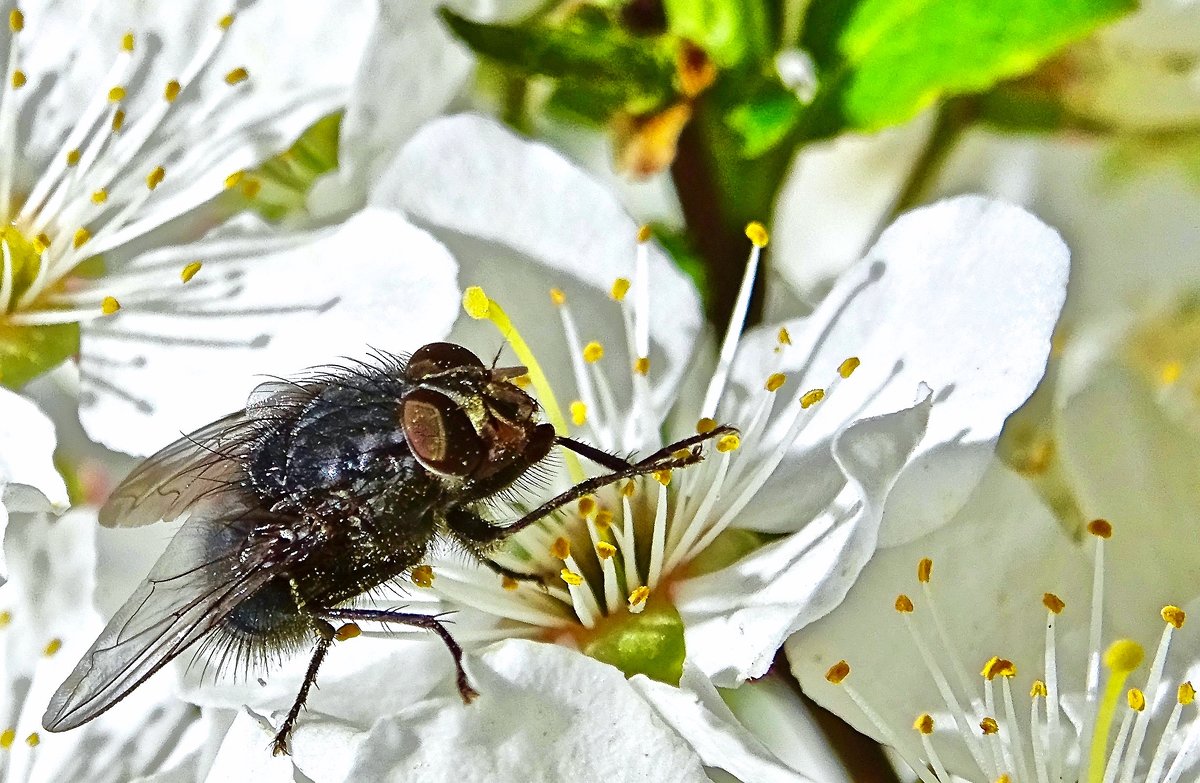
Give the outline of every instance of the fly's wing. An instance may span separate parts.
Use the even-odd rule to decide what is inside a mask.
[[[135,468],[113,492],[98,514],[101,525],[108,527],[136,527],[154,523],[160,520],[171,521],[208,494],[230,487],[242,479],[240,455],[256,435],[255,423],[243,410],[218,420],[184,437],[159,451]]]
[[[278,537],[265,536],[260,544],[246,535],[256,524],[268,519],[266,512],[252,508],[252,499],[231,491],[213,496],[190,515],[143,583],[116,614],[53,697],[42,720],[48,731],[62,731],[76,727],[103,713],[175,657],[213,630],[227,613],[288,566],[287,542]]]

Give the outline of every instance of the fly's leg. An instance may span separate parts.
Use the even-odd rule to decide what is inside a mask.
[[[551,499],[511,524],[498,529],[503,531],[503,536],[509,536],[533,524],[558,509],[601,488],[626,479],[672,469],[685,467],[700,462],[703,458],[699,447],[703,442],[736,432],[734,427],[720,426],[708,432],[690,436],[668,445],[636,463],[630,464],[626,467],[582,481],[563,493]],[[683,454],[676,456],[683,449]]]
[[[298,695],[272,742],[273,755],[288,755],[288,739],[301,710],[304,706],[311,687],[315,682],[317,673],[337,633],[332,625],[322,619],[314,619],[314,627],[319,637]]]
[[[398,623],[428,630],[438,635],[452,656],[456,671],[456,684],[464,704],[470,704],[479,693],[470,685],[462,663],[463,651],[437,617],[418,613],[410,613],[397,611],[350,608],[328,610],[322,613],[326,618],[351,621],[363,621],[383,623]]]
[[[460,507],[455,507],[446,512],[445,519],[448,528],[463,547],[481,563],[499,575],[516,581],[532,582],[544,586],[544,581],[541,575],[516,571],[494,562],[489,555],[489,550],[510,535],[509,528],[491,525],[484,519],[470,510]]]

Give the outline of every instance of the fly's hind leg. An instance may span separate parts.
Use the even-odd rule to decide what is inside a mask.
[[[463,651],[450,634],[438,617],[424,614],[397,611],[350,608],[328,610],[323,613],[327,618],[350,621],[363,621],[383,623],[398,623],[431,631],[439,636],[452,656],[456,671],[456,684],[464,704],[470,704],[479,693],[470,685],[462,663]]]
[[[544,579],[542,575],[513,570],[497,563],[491,559],[490,554],[496,545],[511,534],[506,528],[492,525],[476,513],[461,507],[454,507],[447,512],[445,518],[448,529],[462,546],[482,564],[501,576],[519,582],[530,582],[544,586]]]
[[[311,688],[315,684],[317,673],[332,643],[338,634],[332,625],[324,620],[314,618],[313,623],[318,638],[315,648],[298,695],[272,742],[273,755],[288,755],[288,739],[301,710],[304,706]]]

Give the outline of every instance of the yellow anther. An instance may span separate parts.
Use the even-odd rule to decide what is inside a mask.
[[[181,84],[176,80],[173,79],[168,81],[164,89],[164,99],[168,102],[175,102],[181,91]]]
[[[924,735],[932,735],[934,728],[934,721],[931,715],[924,713],[917,717],[913,724],[913,728],[920,733]]]
[[[507,591],[513,591],[517,590],[519,586],[519,582],[512,577],[505,575],[501,577],[501,588]]]
[[[894,607],[896,611],[903,614],[908,613],[912,613],[914,610],[914,606],[910,598],[904,594],[899,594],[895,600]]]
[[[997,676],[1012,677],[1016,675],[1016,669],[1015,665],[1012,661],[994,656],[986,662],[980,673],[986,680],[992,680]]]
[[[1196,692],[1190,681],[1186,681],[1180,685],[1177,691],[1177,697],[1178,703],[1185,706],[1192,703],[1196,697]]]
[[[225,75],[224,80],[228,85],[235,85],[244,81],[249,78],[248,71],[243,67],[238,67],[230,71]]]
[[[581,426],[587,422],[587,409],[586,404],[579,400],[576,400],[570,403],[569,408],[572,421],[575,426]]]
[[[1127,639],[1121,639],[1111,644],[1105,653],[1103,658],[1105,666],[1115,672],[1126,674],[1138,668],[1144,659],[1144,650],[1137,642]]]
[[[594,523],[598,530],[607,530],[612,524],[614,517],[612,510],[601,508],[596,514],[594,521]]]
[[[596,550],[598,557],[602,560],[606,560],[612,558],[617,552],[616,547],[606,542],[599,542],[596,546]]]
[[[134,51],[135,45],[135,35],[131,32],[126,32],[122,37],[121,44],[121,48],[123,51],[130,52]]]
[[[632,498],[636,493],[637,485],[633,480],[629,480],[621,487],[620,491],[624,498]]]
[[[224,184],[227,189],[235,187],[239,184],[245,175],[245,170],[238,170],[227,176],[224,181]]]
[[[117,312],[121,309],[121,306],[117,299],[111,296],[107,296],[102,300],[101,307],[102,313],[105,315],[111,315]]]
[[[1043,596],[1043,604],[1050,612],[1057,615],[1061,613],[1065,607],[1065,603],[1055,594],[1047,592]]]
[[[0,628],[7,627],[11,623],[12,619],[12,615],[10,611],[7,610],[0,612]]]
[[[669,486],[672,478],[672,470],[665,470],[655,471],[652,475],[658,482],[664,486]]]
[[[50,657],[56,654],[62,648],[62,640],[58,638],[52,638],[46,645],[43,650],[43,655],[46,657]]]
[[[84,245],[90,238],[90,232],[85,228],[78,228],[74,234],[72,242],[74,248],[78,249]]]
[[[1046,698],[1048,694],[1048,690],[1046,684],[1041,680],[1035,680],[1030,691],[1030,697],[1035,698],[1039,697]]]
[[[39,233],[32,243],[34,250],[39,254],[44,253],[51,245],[51,241],[48,235],[44,233]]]
[[[783,346],[792,344],[790,333],[786,327],[781,327],[778,332],[777,339],[779,345]]]
[[[24,14],[18,9],[14,9],[10,11],[9,20],[10,31],[14,33],[22,31],[24,27]]]
[[[602,344],[596,341],[591,341],[582,349],[582,355],[585,361],[589,363],[594,363],[600,360],[604,354],[604,350]]]
[[[236,14],[230,13],[222,17],[218,22],[219,27],[224,30],[228,30],[234,22]]]
[[[560,571],[560,575],[563,581],[572,586],[579,586],[583,584],[584,580],[582,576],[568,569],[565,568]]]
[[[27,83],[27,77],[24,71],[17,69],[12,73],[11,82],[12,89],[19,89]]]
[[[335,631],[334,638],[338,641],[343,641],[360,636],[362,632],[360,627],[355,622],[350,622],[342,625]]]
[[[1090,534],[1099,538],[1107,539],[1111,537],[1113,531],[1111,523],[1103,519],[1096,519],[1088,523],[1087,530]]]
[[[809,391],[800,397],[801,407],[806,409],[820,402],[824,398],[825,394],[824,390],[817,388]]]
[[[696,431],[699,434],[706,434],[716,429],[717,423],[714,419],[706,417],[701,419],[697,422]]]
[[[1159,374],[1159,380],[1162,385],[1167,386],[1171,386],[1178,382],[1183,373],[1183,366],[1181,362],[1177,360],[1173,360],[1165,363],[1161,368]]]
[[[114,114],[112,119],[111,126],[113,132],[118,133],[122,130],[126,117],[126,112],[122,109],[118,109]]]
[[[851,669],[848,663],[844,660],[841,660],[828,669],[825,675],[825,679],[832,684],[837,685],[841,684],[850,673]]]
[[[649,587],[643,585],[634,589],[630,594],[627,602],[630,608],[640,607],[644,606],[651,592]]]
[[[108,197],[107,191],[102,188],[93,192],[91,196],[91,200],[93,203],[98,205],[106,202]]]
[[[184,266],[180,274],[181,280],[185,283],[190,282],[200,270],[203,265],[201,261],[193,261]]]
[[[786,374],[777,372],[769,376],[765,384],[766,391],[774,392],[783,386],[786,381]]]
[[[612,299],[618,302],[623,301],[631,286],[631,282],[626,278],[618,277],[613,283],[610,291],[610,295]]]
[[[995,781],[994,783],[1011,783],[1011,777],[1006,773],[1000,775]]]
[[[25,738],[25,742],[28,746],[32,748],[37,747],[40,743],[40,736],[38,732],[33,732]]]
[[[1127,700],[1129,707],[1133,710],[1140,712],[1144,710],[1146,705],[1143,692],[1137,688],[1132,688],[1127,691]]]
[[[639,227],[637,234],[637,241],[640,243],[648,242],[652,237],[652,228],[648,225],[643,225]]]
[[[838,370],[840,377],[844,379],[849,378],[860,365],[861,363],[858,357],[849,357],[840,364]]]
[[[69,151],[66,156],[66,162],[68,167],[74,167],[81,161],[81,151],[77,148]]]
[[[1183,628],[1186,618],[1186,613],[1180,607],[1172,605],[1166,605],[1161,611],[1161,615],[1163,620],[1177,629]]]
[[[725,453],[737,450],[740,446],[740,436],[736,433],[730,433],[720,437],[717,441],[716,448],[718,452]]]
[[[932,559],[928,558],[922,558],[919,562],[917,568],[917,577],[919,582],[924,583],[928,583],[931,578],[933,563]]]
[[[980,727],[984,735],[993,735],[999,733],[999,726],[996,720],[991,717],[984,717],[980,722]]]
[[[582,498],[578,501],[577,507],[580,514],[585,517],[591,517],[596,513],[598,506],[597,502],[594,496],[589,495]]]
[[[562,306],[566,301],[566,295],[561,289],[553,288],[550,291],[550,296],[552,303],[556,306]]]
[[[9,727],[0,732],[0,748],[7,750],[11,748],[15,740],[15,729]]]
[[[432,566],[425,564],[415,566],[411,569],[410,574],[411,581],[420,588],[432,588],[434,580],[434,572]]]
[[[769,235],[763,224],[757,221],[752,221],[746,227],[745,234],[755,246],[762,248],[766,247],[769,241]]]
[[[146,185],[150,190],[154,190],[163,180],[165,176],[165,169],[160,166],[152,170],[146,177]]]
[[[262,181],[255,177],[247,177],[243,179],[239,188],[243,195],[251,199],[256,198],[262,188]]]
[[[634,361],[633,371],[640,376],[644,376],[648,375],[650,367],[650,359],[647,357],[640,357]]]
[[[511,379],[511,382],[519,388],[526,389],[532,385],[532,381],[529,374],[525,373]]]
[[[557,559],[564,560],[570,556],[570,546],[568,540],[564,537],[558,537],[551,545],[550,550],[550,554]]]
[[[126,90],[124,86],[117,85],[111,88],[108,93],[108,98],[109,102],[116,103],[124,100],[126,96]]]

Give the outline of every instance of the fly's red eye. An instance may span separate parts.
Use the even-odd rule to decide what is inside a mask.
[[[409,380],[416,381],[434,374],[457,368],[473,367],[484,368],[482,361],[471,351],[459,345],[445,342],[437,342],[425,345],[414,352],[407,366],[406,375]]]
[[[441,474],[466,477],[471,474],[483,459],[485,448],[466,414],[450,399],[444,395],[428,389],[417,389],[408,393],[403,400],[401,414],[403,431],[408,444],[413,453],[426,467]]]

